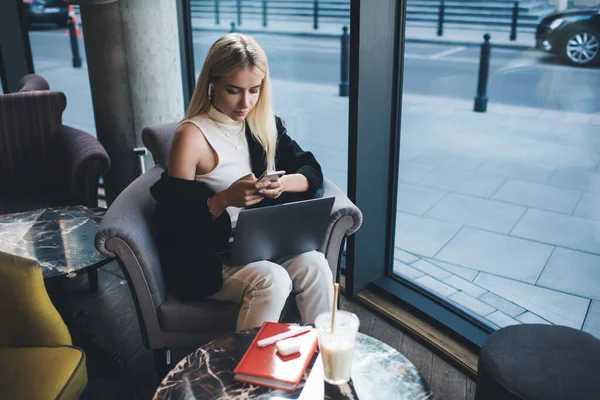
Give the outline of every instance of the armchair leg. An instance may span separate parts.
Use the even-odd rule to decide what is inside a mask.
[[[162,381],[168,373],[172,367],[171,362],[171,350],[168,348],[164,348],[162,349],[153,349],[153,353],[156,371],[159,381]]]

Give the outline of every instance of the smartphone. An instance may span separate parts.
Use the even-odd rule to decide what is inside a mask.
[[[286,171],[280,170],[282,171],[273,171],[269,172],[265,171],[258,180],[259,182],[269,180],[272,182],[276,181],[281,177],[286,174]]]

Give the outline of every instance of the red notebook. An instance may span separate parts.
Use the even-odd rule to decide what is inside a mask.
[[[272,344],[261,348],[257,345],[257,341],[292,329],[286,324],[265,321],[259,331],[233,372],[233,379],[237,381],[290,391],[294,391],[301,380],[304,372],[313,356],[318,342],[316,332],[312,331],[298,335],[298,339],[302,338],[300,352],[286,356],[282,356],[277,352],[276,345]]]

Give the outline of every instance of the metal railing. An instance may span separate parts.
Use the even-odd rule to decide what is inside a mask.
[[[218,26],[224,19],[236,21],[238,26],[243,26],[243,20],[261,20],[264,27],[268,26],[269,21],[288,21],[292,20],[305,22],[312,21],[315,31],[319,26],[319,21],[348,23],[350,19],[350,5],[349,0],[190,0],[190,6],[193,17],[213,18]]]
[[[271,21],[290,22],[312,22],[314,31],[320,28],[318,24],[328,22],[350,24],[350,0],[190,0],[192,18],[214,19],[216,25],[233,21],[241,28],[246,20],[262,20],[262,27],[268,27]],[[442,0],[416,0],[407,4],[407,22],[430,23],[437,28],[438,35],[442,35],[444,25],[475,25],[509,29],[516,36],[517,29],[529,28],[533,31],[539,18],[535,15],[527,15],[527,7],[522,7],[519,1],[499,1],[495,2],[475,0],[450,1]]]

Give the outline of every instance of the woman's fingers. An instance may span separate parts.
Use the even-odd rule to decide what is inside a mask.
[[[258,182],[254,185],[255,189],[259,190],[264,188],[269,187],[272,185],[272,182],[268,181],[263,181],[265,182]]]
[[[259,192],[258,193],[265,197],[268,197],[273,198],[277,197],[281,194],[281,190],[279,189],[262,189],[264,190],[259,190]]]
[[[260,196],[258,196],[258,198],[247,202],[246,206],[251,206],[256,204],[264,200],[264,197]]]

